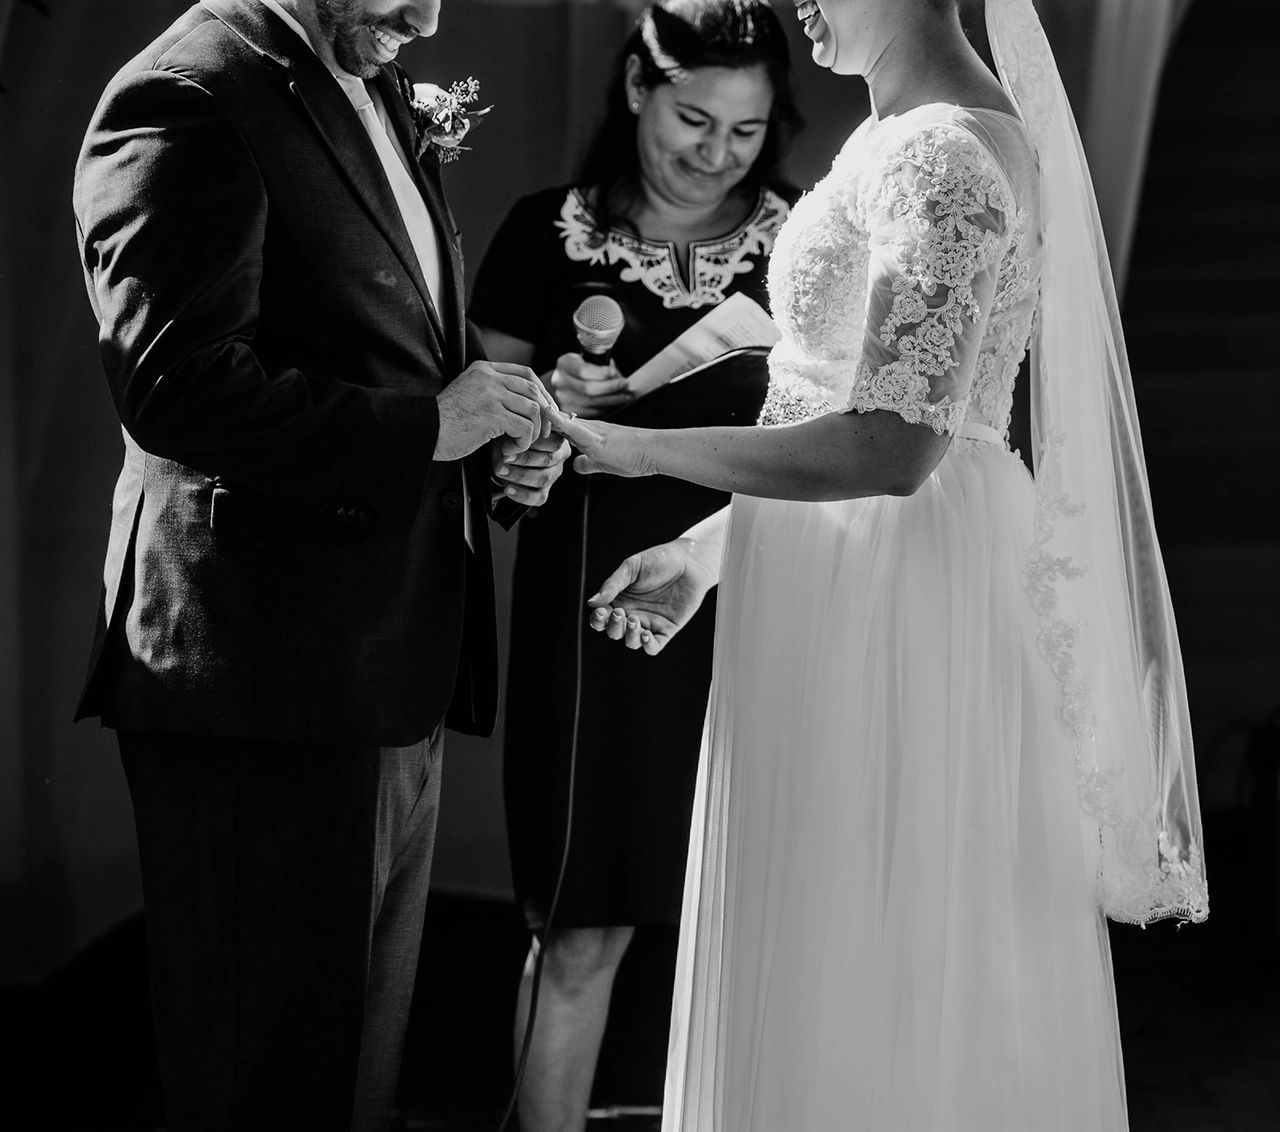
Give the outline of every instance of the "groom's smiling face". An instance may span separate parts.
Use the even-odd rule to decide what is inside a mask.
[[[429,36],[436,32],[441,0],[315,0],[315,12],[321,31],[332,47],[337,63],[344,71],[362,78],[371,78],[385,65],[395,58],[401,46],[419,36]]]

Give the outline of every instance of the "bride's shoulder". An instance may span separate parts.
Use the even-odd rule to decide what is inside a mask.
[[[944,177],[966,171],[972,173],[989,172],[1008,180],[1009,165],[1021,165],[1025,155],[1034,151],[1025,127],[1015,113],[988,107],[961,106],[947,103],[929,103],[880,122],[874,141],[873,162],[881,176],[891,176],[905,164],[925,174]]]
[[[884,119],[877,123],[868,137],[864,152],[864,165],[875,177],[892,176],[904,165],[927,173],[932,166],[945,164],[982,151],[980,140],[958,107],[930,104]]]
[[[867,117],[849,134],[836,152],[832,159],[832,173],[856,163],[865,147],[868,138],[874,130],[875,122],[872,117]]]
[[[901,116],[897,132],[899,136],[930,135],[946,148],[964,150],[979,147],[1002,166],[1007,156],[1019,161],[1026,153],[1034,152],[1034,145],[1026,126],[1016,112],[992,106],[934,103],[919,107]]]
[[[874,129],[874,141],[877,149],[882,151],[916,138],[925,137],[937,140],[939,144],[962,148],[971,143],[970,139],[983,140],[988,132],[985,123],[993,119],[1006,117],[1016,122],[1016,116],[984,107],[970,107],[947,103],[927,103],[890,116],[876,123]]]
[[[1011,217],[1018,208],[1026,179],[1019,173],[1025,162],[1020,158],[1010,158],[1010,144],[1002,137],[1009,128],[1022,129],[1015,116],[947,104],[928,104],[880,122],[864,158],[864,174],[858,197],[864,206],[868,225],[874,227],[877,221],[896,224],[901,216],[933,214],[942,205],[944,213],[986,211]]]

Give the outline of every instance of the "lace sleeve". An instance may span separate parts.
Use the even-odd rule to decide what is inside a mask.
[[[862,195],[870,246],[866,328],[863,350],[846,411],[892,410],[911,423],[927,424],[937,434],[952,434],[963,419],[979,348],[995,291],[1000,259],[1008,244],[1014,210],[1005,179],[983,145],[962,128],[944,125],[925,128],[896,143],[884,158],[881,171]]]

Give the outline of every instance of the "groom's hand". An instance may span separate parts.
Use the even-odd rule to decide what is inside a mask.
[[[476,361],[438,394],[439,430],[433,458],[438,461],[456,460],[472,453],[489,441],[506,437],[517,452],[523,452],[546,433],[542,409],[550,405],[550,398],[535,374],[528,367],[502,362]]]
[[[546,502],[552,486],[562,473],[564,463],[570,452],[569,445],[556,433],[537,440],[525,450],[519,449],[513,440],[507,439],[493,445],[492,477],[502,494],[517,503],[530,507],[538,507]]]

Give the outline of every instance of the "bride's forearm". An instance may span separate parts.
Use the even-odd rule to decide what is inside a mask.
[[[718,582],[724,542],[728,526],[729,510],[727,506],[701,520],[684,532],[680,539],[689,545],[689,552]]]
[[[717,551],[722,547],[728,523],[729,508],[726,506],[704,518],[686,530],[681,537],[703,546],[709,547]]]
[[[935,468],[949,442],[923,426],[909,424],[893,412],[877,411],[869,413],[830,414],[796,425],[776,427],[714,427],[655,431],[646,439],[653,471],[722,490],[766,498],[819,501],[882,495],[905,495],[913,493]]]

